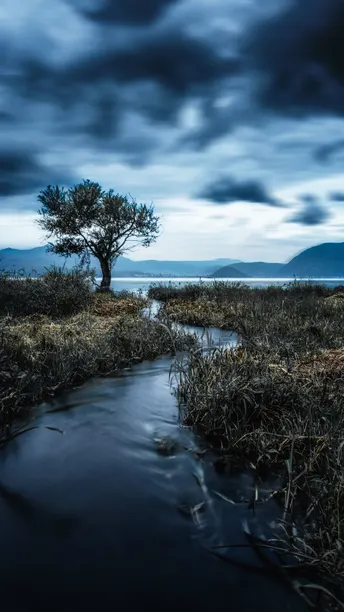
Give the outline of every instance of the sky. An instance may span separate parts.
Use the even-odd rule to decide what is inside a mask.
[[[0,0],[0,247],[28,248],[46,243],[36,223],[39,191],[51,183],[69,187],[83,179],[97,181],[105,188],[134,197],[138,202],[153,203],[162,220],[163,232],[154,246],[129,254],[133,259],[208,259],[226,257],[250,261],[287,261],[298,252],[317,243],[344,241],[344,0],[155,0]]]

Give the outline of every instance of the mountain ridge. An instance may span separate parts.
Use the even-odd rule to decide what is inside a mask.
[[[147,260],[135,261],[125,257],[119,257],[113,269],[113,277],[134,276],[168,276],[177,277],[188,276],[192,277],[197,276],[206,276],[223,263],[224,264],[235,263],[238,259],[222,258],[211,260],[198,261],[168,260]],[[45,272],[46,268],[52,265],[64,266],[68,269],[78,264],[79,259],[76,257],[64,258],[52,253],[47,252],[47,245],[39,247],[35,247],[31,249],[15,249],[8,247],[0,250],[0,269],[11,270],[24,270],[29,274],[33,271],[39,275]],[[91,263],[91,267],[96,269],[96,274],[100,276],[101,272],[97,260],[92,258]]]
[[[223,267],[215,271],[211,276],[213,278],[231,278],[233,268],[237,272],[241,273],[241,278],[269,278],[278,277],[280,269],[285,265],[280,263],[252,262],[240,262],[233,265]]]
[[[179,278],[180,277],[243,278],[288,278],[297,277],[302,278],[327,277],[344,278],[344,242],[338,243],[324,243],[305,249],[285,264],[265,262],[243,262],[236,259],[222,258],[201,261],[167,260],[147,260],[135,261],[125,257],[120,257],[113,270],[113,278],[126,276],[131,277],[142,276]],[[78,257],[66,259],[46,251],[46,245],[29,249],[16,249],[9,247],[0,250],[0,268],[10,271],[24,269],[28,274],[34,269],[37,274],[41,274],[52,265],[72,267],[78,263]],[[95,267],[97,275],[101,274],[97,261],[93,259],[90,267]]]
[[[339,243],[324,243],[306,249],[290,260],[290,262],[283,266],[283,273],[291,277],[294,276],[309,278],[316,277],[344,277],[344,242]]]

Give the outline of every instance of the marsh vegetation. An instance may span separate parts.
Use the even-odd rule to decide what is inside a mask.
[[[103,376],[130,365],[168,353],[177,353],[171,371],[171,378],[183,424],[200,432],[207,445],[218,453],[226,470],[254,470],[257,484],[252,508],[274,498],[282,509],[274,538],[253,544],[277,551],[298,587],[311,575],[316,591],[322,593],[321,606],[331,610],[332,604],[340,608],[344,581],[343,545],[344,541],[344,413],[343,409],[344,369],[344,295],[342,288],[330,289],[321,285],[293,283],[284,287],[251,288],[242,284],[222,283],[151,287],[148,297],[139,294],[94,292],[91,277],[81,269],[67,272],[55,268],[39,279],[0,276],[0,396],[2,441],[8,436],[15,421],[30,407],[62,390],[78,385],[94,376]],[[175,326],[174,322],[205,326],[215,326],[236,332],[240,341],[236,347],[199,346],[194,338]],[[267,472],[274,475],[274,485],[263,499],[259,494],[259,484]],[[161,308],[157,319],[145,316],[152,298],[160,300]],[[290,563],[290,552],[296,564]]]
[[[292,283],[282,288],[273,286],[265,289],[251,288],[242,284],[217,283],[182,287],[151,287],[149,295],[162,301],[162,315],[175,321],[203,326],[214,325],[235,331],[240,339],[237,348],[212,347],[192,350],[174,363],[172,377],[183,423],[198,428],[229,466],[249,467],[256,470],[258,481],[260,472],[267,470],[277,475],[279,484],[269,494],[281,503],[282,515],[276,541],[264,544],[277,547],[281,553],[292,552],[300,568],[311,570],[335,593],[344,586],[344,407],[343,402],[344,380],[344,294],[340,286],[333,290],[321,285]]]
[[[22,414],[23,408],[32,406],[44,399],[51,397],[60,390],[79,384],[94,376],[109,374],[121,368],[177,350],[188,348],[194,340],[182,331],[178,331],[146,316],[144,310],[150,305],[145,297],[124,292],[120,293],[94,293],[89,276],[84,272],[77,270],[70,272],[53,269],[40,279],[0,276],[0,425],[3,436],[7,433],[15,418]]]

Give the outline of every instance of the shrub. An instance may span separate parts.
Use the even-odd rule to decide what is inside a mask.
[[[89,306],[92,296],[92,284],[90,274],[77,268],[67,272],[60,268],[53,267],[44,275],[38,278],[0,273],[0,315],[25,316],[35,314],[40,314],[55,317],[63,317],[77,313]]]

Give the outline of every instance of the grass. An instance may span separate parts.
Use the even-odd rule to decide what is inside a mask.
[[[329,288],[323,285],[309,282],[289,282],[282,286],[278,285],[273,285],[263,288],[253,287],[242,282],[215,281],[211,282],[204,282],[180,284],[173,283],[163,284],[159,283],[153,284],[149,287],[148,297],[162,302],[167,302],[176,299],[190,301],[194,301],[200,298],[207,299],[218,303],[227,302],[233,299],[246,298],[250,295],[260,296],[261,299],[267,299],[280,296],[281,292],[289,297],[301,297],[310,296],[325,297],[330,295],[334,292]],[[343,291],[343,287],[336,287],[339,292]]]
[[[234,284],[228,287],[228,283],[214,284],[213,291],[211,283],[207,288],[207,294],[190,299],[181,298],[175,295],[162,303],[161,316],[182,323],[201,326],[213,326],[235,331],[242,338],[246,345],[250,343],[268,351],[278,347],[286,352],[311,353],[320,348],[339,348],[344,346],[344,302],[342,288],[330,289],[322,286],[304,283],[298,287],[293,283],[283,288],[271,286],[265,289],[253,288],[244,285]]]
[[[270,492],[281,504],[281,523],[278,546],[293,554],[305,571],[315,571],[319,579],[319,588],[329,588],[333,594],[338,586],[343,597],[344,581],[344,337],[344,301],[341,289],[331,290],[325,287],[307,284],[297,287],[293,284],[284,288],[252,289],[237,285],[230,288],[224,285],[222,291],[207,289],[207,294],[199,296],[194,292],[189,300],[177,298],[175,293],[164,303],[163,312],[173,319],[208,325],[210,320],[239,334],[240,344],[236,349],[216,348],[192,349],[187,355],[175,362],[173,369],[175,388],[184,424],[197,427],[229,462],[243,466],[253,466],[259,476],[262,469],[277,472],[280,485]],[[329,599],[326,595],[325,609],[330,609]]]
[[[14,306],[12,314],[8,314],[0,319],[0,438],[6,439],[16,418],[22,415],[24,410],[64,389],[79,385],[91,377],[108,374],[146,359],[153,359],[164,354],[188,348],[195,340],[189,335],[145,316],[144,311],[150,304],[143,296],[126,293],[114,294],[95,293],[73,305],[78,314],[64,315],[71,310],[71,301],[60,301],[56,304],[64,306],[58,310],[55,303],[54,316],[41,313],[55,296],[52,291],[44,303],[44,308],[37,308],[38,312],[25,316],[18,316],[18,306]],[[21,280],[6,279],[3,284],[8,288],[8,282],[13,292],[16,285],[23,294],[26,288],[30,300],[33,292],[42,291],[35,286],[47,280]],[[67,278],[59,279],[69,286],[68,298],[75,294],[71,281],[75,279],[76,287],[80,289],[80,276],[71,277],[69,273]],[[84,277],[85,295],[88,289],[88,278]]]
[[[66,273],[62,268],[52,267],[41,277],[32,277],[17,273],[10,274],[5,272],[0,273],[0,316],[25,316],[35,314],[42,314],[53,317],[70,316],[88,307],[91,303],[93,291],[92,284],[92,277],[86,272],[76,268]]]

